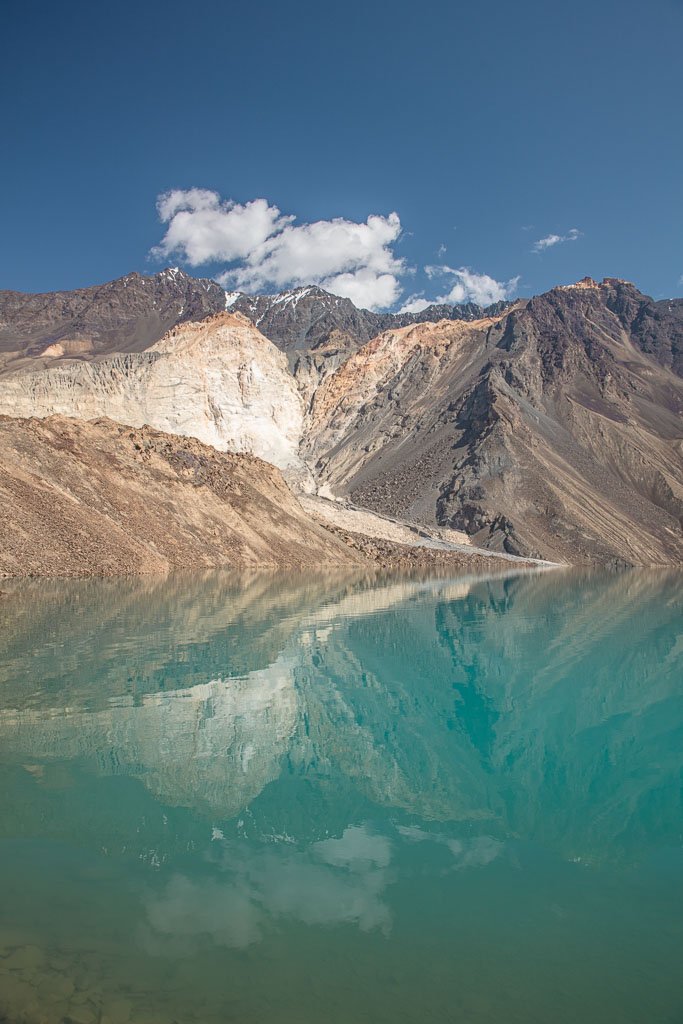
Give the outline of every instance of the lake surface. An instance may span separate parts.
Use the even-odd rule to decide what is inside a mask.
[[[255,1022],[325,1024],[457,1022],[487,1024],[680,1024],[683,1020],[683,576],[677,573],[636,571],[610,574],[545,573],[498,579],[236,579],[220,574],[167,580],[3,583],[0,608],[0,1020],[83,1024]]]

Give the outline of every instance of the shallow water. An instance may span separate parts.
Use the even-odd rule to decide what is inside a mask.
[[[635,571],[616,574],[547,573],[499,579],[232,579],[221,574],[165,581],[3,583],[0,624],[0,1020],[119,1024],[134,1022],[271,1022],[275,1024],[419,1022],[669,1024],[683,1021],[680,967],[683,944],[683,576]]]

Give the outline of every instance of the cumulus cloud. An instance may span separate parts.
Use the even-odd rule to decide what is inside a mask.
[[[294,217],[282,213],[265,199],[256,199],[243,205],[223,199],[215,192],[203,189],[173,190],[158,199],[159,218],[167,227],[162,242],[151,252],[156,258],[178,255],[192,266],[215,262],[231,264],[216,277],[222,286],[252,292],[316,284],[336,294],[351,298],[356,304],[372,309],[385,308],[393,304],[402,292],[398,276],[406,271],[405,261],[395,256],[392,246],[398,241],[401,231],[400,219],[395,212],[386,216],[372,215],[360,223],[340,218],[299,225],[294,224]]]
[[[223,202],[216,192],[195,188],[187,190],[173,190],[159,197],[157,205],[160,220],[168,226],[160,244],[152,250],[152,255],[161,259],[178,253],[191,267],[214,261],[232,261],[245,259],[275,233],[281,230],[294,219],[282,215],[277,207],[269,205],[265,199],[257,199],[242,205],[228,200]]]
[[[446,265],[424,267],[429,278],[441,277],[450,278],[450,286],[448,291],[434,300],[439,303],[458,303],[472,302],[482,306],[487,306],[512,297],[516,291],[520,278],[516,276],[504,282],[497,280],[486,274],[479,274],[466,267],[452,268]]]
[[[533,246],[533,252],[541,252],[547,249],[563,243],[576,240],[581,236],[581,232],[577,228],[572,228],[565,235],[551,234],[535,242]]]

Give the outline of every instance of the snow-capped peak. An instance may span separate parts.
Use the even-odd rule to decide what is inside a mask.
[[[282,292],[272,297],[271,302],[272,305],[286,305],[293,304],[295,307],[301,298],[313,291],[312,285]]]

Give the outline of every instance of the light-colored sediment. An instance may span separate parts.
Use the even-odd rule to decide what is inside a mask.
[[[73,355],[73,346],[61,343],[48,346],[37,359],[24,360],[0,376],[0,412],[15,417],[42,417],[57,415],[92,420],[105,417],[136,428],[146,424],[168,433],[194,437],[219,450],[253,454],[279,467],[303,487],[308,476],[298,455],[303,420],[303,402],[288,368],[286,357],[241,314],[222,313],[201,322],[181,324],[144,352],[120,354],[90,360],[61,357]]]
[[[318,495],[302,495],[299,500],[303,508],[318,522],[372,538],[410,546],[440,549],[471,549],[471,543],[466,534],[459,531],[424,526],[414,523],[402,522],[369,510],[358,508],[349,504],[326,499]]]

